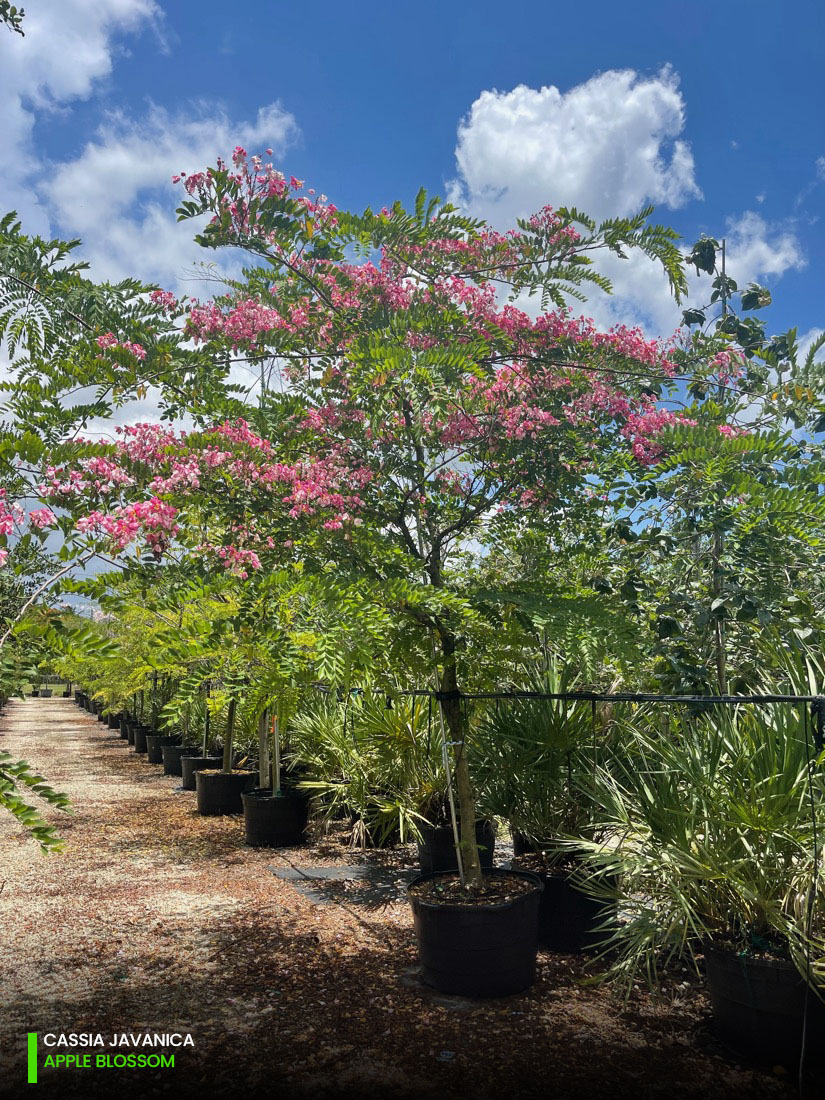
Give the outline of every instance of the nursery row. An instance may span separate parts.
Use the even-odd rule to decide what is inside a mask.
[[[487,997],[517,992],[532,984],[537,949],[588,953],[593,974],[602,980],[652,982],[676,958],[692,957],[705,970],[717,1031],[738,1049],[765,1061],[789,1064],[799,1058],[804,1028],[806,1058],[814,1058],[825,1039],[825,940],[821,914],[823,884],[816,874],[816,831],[825,829],[825,776],[811,767],[812,733],[805,705],[670,707],[590,704],[555,690],[563,685],[557,665],[551,664],[540,679],[545,693],[477,707],[468,746],[477,783],[477,841],[484,870],[484,887],[469,893],[461,888],[443,747],[434,699],[372,692],[334,693],[312,689],[297,698],[285,723],[274,707],[250,717],[242,699],[230,699],[221,714],[205,705],[170,719],[174,685],[157,681],[120,713],[107,708],[91,691],[75,691],[75,699],[145,759],[195,793],[200,814],[243,814],[247,844],[289,848],[302,843],[309,819],[342,822],[358,845],[388,846],[415,840],[422,874],[408,889],[425,981],[445,992]],[[510,829],[514,859],[505,867],[494,865],[496,835]]]

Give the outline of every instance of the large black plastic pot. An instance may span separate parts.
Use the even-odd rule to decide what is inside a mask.
[[[192,746],[186,746],[177,741],[167,743],[161,745],[162,755],[163,771],[165,775],[182,776],[182,756],[194,756],[200,754],[200,749]]]
[[[705,944],[706,974],[715,1028],[724,1039],[743,1053],[764,1063],[792,1065],[799,1061],[807,991],[808,1011],[806,1057],[818,1062],[825,1062],[825,1006],[813,990],[806,991],[806,984],[793,964],[785,960],[749,957],[714,944]]]
[[[40,693],[40,697],[45,698],[51,698],[53,693],[51,689],[41,689]]]
[[[130,719],[122,715],[119,728],[119,735],[122,740],[127,741],[129,740],[129,732],[131,725]]]
[[[196,791],[196,772],[203,769],[213,769],[220,768],[222,764],[222,757],[218,756],[182,756],[181,761],[182,789]]]
[[[255,788],[242,793],[246,843],[250,845],[275,848],[296,846],[302,843],[308,819],[309,797],[305,792],[294,790],[283,791],[273,798],[271,789]]]
[[[155,733],[150,733],[146,735],[147,753],[147,760],[149,763],[161,765],[163,761],[162,749],[164,744],[176,745],[180,743],[180,738],[177,736],[171,736]]]
[[[452,871],[457,870],[457,861],[452,827],[448,826],[422,827],[422,838],[418,845],[419,867],[424,874]],[[487,821],[478,821],[475,827],[476,842],[479,846],[479,857],[483,869],[492,869],[496,834],[495,823]]]
[[[197,810],[202,815],[231,815],[243,813],[242,792],[253,789],[257,774],[251,771],[231,772],[197,770],[195,774],[197,797]]]
[[[121,717],[119,714],[110,714],[108,717],[108,729],[119,730],[120,727]]]
[[[147,742],[147,736],[152,733],[151,728],[138,723],[134,728],[134,736],[133,745],[136,753],[146,753],[148,749]]]
[[[613,899],[588,893],[586,884],[578,881],[571,871],[555,871],[537,872],[544,885],[539,911],[539,941],[543,947],[555,952],[579,953],[596,949],[609,934],[609,926],[617,920],[617,902]],[[612,876],[604,881],[606,888],[617,889],[617,880]]]
[[[504,996],[517,993],[533,984],[538,943],[538,908],[543,887],[540,878],[527,872],[509,871],[504,873],[529,881],[534,888],[503,903],[470,905],[444,904],[409,893],[416,884],[440,878],[442,874],[422,874],[410,884],[408,895],[412,909],[424,983],[445,993],[479,997]]]

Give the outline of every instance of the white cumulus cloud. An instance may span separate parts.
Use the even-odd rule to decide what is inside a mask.
[[[458,175],[448,184],[448,196],[460,207],[505,229],[546,205],[576,207],[597,218],[632,214],[648,203],[673,209],[702,198],[692,153],[685,136],[686,107],[675,72],[666,67],[653,77],[627,70],[603,72],[564,92],[551,85],[536,89],[521,85],[509,92],[482,91],[459,126],[455,155]],[[653,334],[669,336],[681,318],[660,267],[638,252],[625,260],[606,254],[598,258],[599,269],[613,281],[614,295],[608,298],[595,290],[585,309],[601,324],[641,324]],[[770,224],[756,212],[749,211],[727,218],[714,235],[727,237],[727,272],[743,286],[751,280],[776,278],[805,264],[801,245],[791,228]],[[709,280],[691,277],[691,303],[700,304],[710,295]],[[657,219],[669,223],[674,219],[657,213]]]
[[[35,125],[38,117],[64,112],[71,103],[89,98],[99,83],[110,74],[120,38],[149,26],[158,27],[163,14],[154,0],[41,0],[25,14],[25,37],[9,34],[0,35],[0,186],[3,209],[16,208],[26,220],[27,228],[48,232],[48,220],[37,200],[37,183],[43,178],[43,160],[35,141]]]
[[[204,103],[192,105],[189,112],[174,115],[155,105],[137,120],[120,114],[110,116],[77,158],[57,165],[44,189],[50,211],[60,226],[84,239],[83,249],[97,277],[116,279],[129,274],[192,293],[185,269],[193,262],[213,261],[216,257],[195,245],[192,238],[197,226],[191,221],[176,223],[174,210],[186,193],[170,182],[173,174],[201,169],[215,162],[217,154],[227,158],[235,144],[249,146],[252,152],[275,146],[280,154],[298,131],[294,118],[276,103],[261,108],[253,121],[233,120],[218,105]]]
[[[552,85],[536,89],[521,85],[509,92],[483,91],[459,126],[456,153],[458,176],[449,186],[452,199],[497,223],[507,224],[546,205],[575,205],[596,217],[629,214],[649,200],[675,207],[702,195],[695,179],[693,158],[688,144],[680,137],[685,125],[685,106],[676,75],[667,68],[648,79],[631,70],[603,72],[564,93]]]

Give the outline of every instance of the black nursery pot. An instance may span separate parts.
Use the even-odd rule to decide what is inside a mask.
[[[146,753],[148,749],[147,742],[147,736],[152,733],[151,728],[138,723],[134,728],[134,737],[133,741],[134,747],[136,753]]]
[[[108,729],[120,730],[121,716],[117,714],[110,714],[108,717]]]
[[[309,797],[305,792],[294,790],[282,791],[273,798],[271,789],[254,788],[243,793],[242,800],[245,824],[245,838],[248,845],[274,848],[296,846],[302,843],[308,819]]]
[[[183,755],[181,761],[182,789],[196,791],[196,772],[203,769],[213,769],[220,768],[222,764],[222,756],[205,756],[201,755],[189,756]]]
[[[122,740],[127,741],[129,740],[129,732],[132,724],[126,716],[122,716],[119,727],[119,735]]]
[[[537,872],[544,885],[539,912],[539,941],[547,950],[570,953],[579,953],[596,949],[609,933],[609,925],[617,920],[617,902],[611,898],[606,898],[589,894],[570,871]],[[605,885],[613,889],[618,888],[615,875],[603,880]]]
[[[31,695],[32,698],[38,698],[40,694],[39,690],[32,690]]]
[[[200,749],[190,746],[186,746],[177,741],[161,744],[163,769],[164,775],[182,776],[182,756],[194,756],[200,753]]]
[[[453,871],[457,870],[457,861],[452,827],[448,826],[422,827],[422,838],[418,845],[419,866],[423,874]],[[488,821],[477,821],[475,828],[475,835],[482,869],[492,869],[496,834],[495,823]]]
[[[518,993],[533,984],[538,943],[538,908],[543,887],[540,878],[528,872],[512,871],[505,873],[529,881],[534,888],[505,902],[472,905],[446,904],[415,896],[409,892],[417,884],[439,878],[440,874],[421,875],[410,884],[408,895],[412,909],[424,983],[445,993],[476,997],[496,997]]]
[[[176,745],[180,743],[180,738],[176,736],[169,736],[164,734],[152,733],[146,734],[147,754],[147,762],[154,764],[162,764],[163,760],[162,749],[164,744]]]
[[[715,944],[705,944],[706,974],[715,1028],[721,1037],[744,1054],[764,1063],[794,1065],[800,1058],[806,994],[808,1002],[806,1057],[820,1065],[825,1063],[825,1006],[813,989],[806,991],[806,983],[790,961],[744,956]]]
[[[535,853],[541,850],[540,846],[535,843],[524,834],[514,829],[512,833],[513,851],[514,857]]]
[[[197,797],[197,810],[202,815],[231,815],[243,813],[242,793],[252,789],[257,776],[255,772],[225,772],[199,770],[195,772]]]

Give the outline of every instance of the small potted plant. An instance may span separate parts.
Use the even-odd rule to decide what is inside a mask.
[[[239,814],[243,812],[241,793],[254,787],[255,773],[248,770],[235,770],[234,765],[234,739],[237,708],[237,697],[233,694],[228,700],[227,714],[223,737],[223,752],[220,771],[201,768],[195,771],[198,812],[203,815],[224,815]]]
[[[196,757],[200,755],[201,749],[191,742],[191,715],[188,707],[182,715],[183,732],[180,738],[168,738],[162,743],[161,750],[164,774],[181,777],[183,773],[183,758],[188,757]]]
[[[368,691],[339,700],[328,696],[310,701],[292,721],[293,760],[301,760],[313,778],[303,778],[299,787],[316,795],[321,816],[329,821],[346,816],[352,823],[352,845],[382,847],[413,841],[443,858],[444,867],[422,867],[427,870],[456,868],[456,858],[451,827],[445,830],[446,784],[439,734],[433,723],[431,709],[420,700]],[[486,855],[491,866],[493,836],[485,834]],[[441,842],[446,831],[449,840]]]
[[[200,745],[194,743],[181,746],[179,760],[182,790],[196,791],[196,771],[203,769],[209,770],[219,768],[222,763],[222,756],[215,751],[212,735],[211,716],[208,703],[210,690],[209,681],[199,687],[196,694],[188,697],[185,701],[185,709],[180,711],[180,717],[186,731],[201,728]],[[185,731],[184,741],[188,738]]]
[[[281,730],[289,716],[289,693],[283,693],[280,700],[281,705],[272,709],[264,708],[258,718],[259,787],[245,791],[242,795],[246,843],[258,847],[291,847],[302,843],[307,825],[311,792],[299,785],[300,768],[291,770],[284,769]]]
[[[592,792],[604,808],[604,825],[614,839],[611,858],[623,876],[626,919],[617,928],[611,942],[616,954],[610,973],[628,980],[641,974],[653,980],[659,967],[684,953],[704,962],[716,1029],[730,1042],[761,1059],[789,1065],[799,1059],[804,1022],[809,1054],[825,1046],[825,883],[821,871],[821,839],[825,832],[825,753],[817,754],[801,707],[787,704],[713,707],[679,714],[640,714],[630,726],[624,757],[607,761],[596,770]]]

